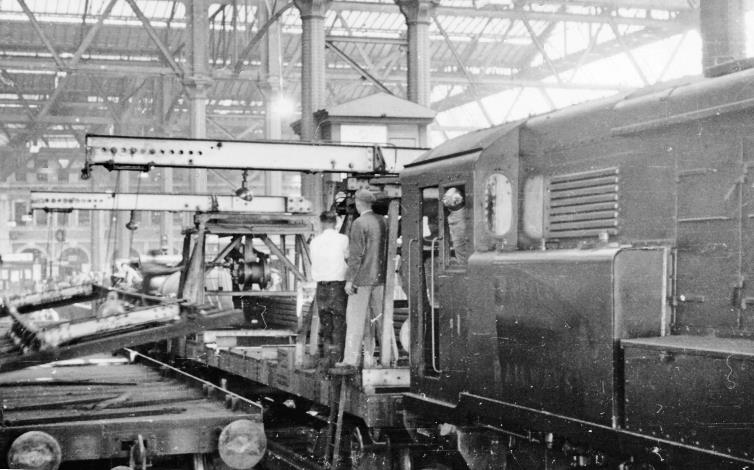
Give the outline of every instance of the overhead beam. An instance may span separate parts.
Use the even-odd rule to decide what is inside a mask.
[[[557,89],[605,90],[626,91],[632,88],[618,85],[613,86],[609,84],[576,84],[568,82],[559,83],[541,82],[542,78],[546,77],[551,73],[548,65],[544,64],[540,67],[528,70],[525,75],[512,76],[509,87],[503,84],[492,84],[484,91],[488,94],[493,94],[511,88],[523,87]],[[436,111],[442,111],[468,103],[474,98],[469,90],[431,104]],[[553,65],[558,70],[564,71],[573,69],[577,65],[590,62],[584,55],[584,51],[577,51],[554,61]],[[622,52],[622,45],[616,38],[593,47],[593,60],[597,60],[611,54],[618,54]],[[643,30],[638,32],[623,36],[623,41],[629,41],[633,48],[659,39],[655,37],[649,37]],[[682,33],[691,29],[692,24],[677,24],[674,33]]]
[[[17,82],[8,74],[6,70],[0,68],[0,77],[11,83],[11,87],[14,91],[17,97],[18,102],[20,102],[30,120],[34,118],[35,114],[30,104],[26,99],[22,90],[18,86]]]
[[[370,82],[382,91],[393,96],[393,92],[378,79],[341,49],[331,42],[326,41],[326,48],[330,50],[347,63],[352,68],[359,73],[360,76]]]
[[[558,83],[562,83],[562,80],[556,67],[555,67],[546,50],[543,43],[543,38],[546,39],[554,28],[557,22],[553,21],[546,27],[541,37],[535,32],[529,21],[528,12],[522,9],[518,9],[520,16],[520,20],[523,24],[531,38],[534,45]]]
[[[89,76],[89,80],[106,106],[115,124],[118,125],[122,124],[121,121],[121,117],[116,105],[110,101],[108,94],[104,90],[99,82],[95,77]]]
[[[693,2],[688,0],[620,0],[620,6],[626,8],[647,9],[679,11],[690,10],[694,10]],[[613,7],[616,5],[615,0],[564,0],[560,1],[552,1],[547,3],[557,3],[570,4],[582,6],[590,6]],[[528,0],[524,3],[535,3],[542,4],[541,0]]]
[[[326,41],[331,42],[365,44],[380,44],[402,46],[407,46],[407,41],[403,38],[394,38],[374,36],[368,37],[369,36],[346,35],[338,35],[330,34],[326,36]]]
[[[632,65],[641,80],[645,86],[649,86],[650,82],[637,60],[628,44],[624,40],[623,35],[613,20],[608,15],[608,22],[613,33],[615,35],[616,39],[623,49],[624,54]]]
[[[355,48],[356,48],[364,62],[365,66],[364,68],[368,70],[374,68],[372,61],[368,54],[366,52],[363,46],[363,43],[357,42],[358,43],[353,43]],[[341,13],[342,12],[336,12],[336,20],[346,31],[349,35],[353,35],[353,30]],[[335,20],[331,26],[331,31],[335,24]]]
[[[81,192],[37,191],[33,189],[30,200],[30,210],[57,211],[87,210],[124,211],[161,211],[184,212],[231,212],[254,213],[282,213],[291,212],[304,213],[310,211],[308,202],[299,197],[269,196],[255,196],[250,202],[231,195],[185,194]]]
[[[637,5],[632,8],[666,11],[671,12],[671,17],[667,19],[658,18],[650,16],[638,17],[623,15],[617,11],[612,15],[617,24],[625,24],[655,28],[661,28],[679,21],[685,22],[694,20],[694,15],[688,14],[698,9],[689,6],[686,0],[670,1],[659,1],[656,6],[652,0],[633,1],[629,0],[621,0],[621,6],[627,3]],[[439,16],[505,19],[515,19],[518,15],[515,10],[503,5],[487,5],[480,8],[441,6],[436,9]],[[526,9],[530,19],[534,21],[562,21],[582,23],[601,23],[605,21],[598,16],[585,12],[571,12],[567,11],[558,13],[547,11]],[[332,11],[374,12],[399,14],[398,7],[392,3],[388,3],[341,0],[332,3]],[[562,5],[567,7],[578,6],[588,6],[614,8],[617,3],[612,0],[600,1],[568,1],[546,2],[555,5]],[[535,5],[542,5],[541,1],[528,1],[519,3]]]
[[[67,116],[50,115],[39,118],[36,122],[40,124],[51,125],[63,125],[67,124],[86,125],[108,125],[113,123],[113,119],[108,116]],[[13,124],[20,124],[28,122],[28,117],[24,114],[13,111],[0,109],[0,123]]]
[[[67,62],[62,72],[71,73],[81,72],[104,76],[116,76],[121,77],[135,74],[152,76],[173,75],[173,71],[169,68],[155,62],[147,63],[130,64],[126,61],[102,60],[92,60],[85,63],[73,64]],[[56,65],[52,60],[42,57],[11,57],[5,56],[0,58],[0,67],[15,70],[44,71],[57,72]]]
[[[467,66],[439,20],[436,15],[433,15],[433,21],[443,37],[445,41],[446,46],[451,53],[458,66],[468,81],[469,90],[478,106],[488,125],[493,125],[493,120],[481,100],[482,96],[478,92],[476,80],[469,72]]]
[[[520,16],[516,10],[500,6],[490,5],[481,8],[453,7],[439,5],[435,13],[441,17],[445,16],[454,17],[497,18],[516,19]],[[588,23],[601,23],[605,21],[597,16],[586,13],[574,13],[566,12],[556,13],[533,10],[526,10],[530,20],[543,21],[558,21]],[[339,11],[357,11],[390,13],[397,12],[397,6],[393,6],[387,3],[344,1],[333,2],[332,9]],[[617,23],[658,28],[671,24],[679,20],[672,18],[667,20],[652,18],[639,18],[619,15],[613,17]],[[688,8],[678,9],[678,11],[687,11]],[[557,2],[567,4],[569,2]]]
[[[117,0],[109,0],[108,4],[106,5],[97,21],[87,32],[73,56],[68,63],[68,66],[76,66],[81,59],[83,55],[94,40],[105,19],[109,16]],[[36,126],[46,117],[55,105],[70,80],[72,75],[68,73],[59,80],[48,100],[41,109],[29,122],[28,128],[33,131]]]
[[[126,1],[142,24],[149,37],[156,46],[163,60],[166,62],[176,75],[182,76],[184,72],[182,68],[175,60],[172,54],[153,27],[149,19],[144,14],[134,0],[126,0]]]
[[[695,8],[692,1],[688,0],[620,0],[622,5],[628,8],[665,10],[691,10]],[[557,5],[562,4],[570,4],[580,6],[615,6],[616,0],[516,0],[516,3],[529,5],[530,4],[536,5],[551,4]],[[235,0],[215,0],[214,3],[221,5],[232,4]],[[243,0],[250,5],[256,5],[260,4],[265,0]],[[179,2],[183,3],[187,0],[178,0]]]
[[[439,6],[436,13],[440,16],[469,17],[517,18],[517,13],[504,5],[488,5],[480,8]],[[685,0],[621,0],[621,4],[631,8],[646,10],[656,10],[685,13],[697,9]],[[330,9],[336,11],[346,11],[392,13],[398,13],[398,7],[390,3],[339,0],[332,2]],[[544,21],[569,21],[589,23],[600,23],[604,21],[587,13],[566,13],[554,14],[550,12],[537,10],[529,12],[531,20]],[[615,0],[573,0],[551,1],[531,0],[516,0],[519,4],[539,6],[545,4],[576,6],[615,7]],[[615,18],[618,23],[652,27],[661,27],[675,21],[673,18],[666,20],[649,17],[645,18],[638,18],[626,16],[619,16]],[[229,3],[234,0],[216,0],[216,3]],[[263,1],[259,0],[258,5]]]
[[[180,168],[275,170],[279,171],[335,173],[372,173],[380,171],[395,171],[390,162],[405,162],[418,157],[425,150],[412,148],[380,147],[362,145],[318,144],[303,142],[284,142],[280,141],[254,142],[225,141],[214,139],[176,139],[116,136],[105,136],[87,135],[86,167],[103,166],[112,170],[140,170],[165,167]],[[381,168],[383,155],[387,168]]]
[[[534,78],[526,78],[503,75],[475,75],[475,81],[480,86],[490,86],[511,87],[524,86],[569,89],[625,90],[629,88],[617,84],[603,83],[576,84],[570,83],[544,83]],[[118,64],[82,64],[74,69],[79,72],[95,75],[111,75],[114,69],[121,71],[114,75],[122,76],[139,76],[143,77],[172,75],[172,71],[168,67],[154,66],[128,66],[124,63]],[[54,67],[54,63],[49,59],[31,58],[23,60],[0,58],[0,68],[13,69],[39,70],[49,66]],[[258,67],[251,67],[237,76],[227,70],[215,70],[212,76],[212,80],[251,81],[258,81]],[[447,84],[464,85],[468,82],[463,73],[434,72],[432,76],[433,84]],[[352,81],[359,78],[359,74],[348,69],[327,68],[328,81]],[[405,77],[403,73],[393,71],[379,79],[385,83],[405,83]],[[285,70],[286,74],[293,73],[299,67],[295,65],[289,70]],[[597,47],[595,52],[600,51]]]
[[[110,15],[117,1],[118,0],[109,0],[96,22],[87,32],[73,56],[67,65],[70,67],[74,66],[79,63],[82,57],[94,40],[104,22]]]
[[[28,18],[33,28],[44,45],[50,53],[58,68],[62,71],[65,67],[65,63],[56,50],[54,46],[42,28],[40,24],[31,10],[28,6],[25,0],[17,0],[22,9]]]
[[[272,25],[277,22],[282,15],[288,10],[294,6],[293,0],[283,5],[280,9],[276,10],[258,30],[256,34],[252,38],[239,55],[236,63],[233,68],[235,74],[239,74],[244,69],[244,61],[248,59],[249,54],[254,50]]]

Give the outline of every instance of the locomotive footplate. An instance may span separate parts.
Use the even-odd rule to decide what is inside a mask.
[[[3,412],[0,428],[0,452],[3,463],[19,463],[31,457],[24,455],[23,442],[41,439],[52,452],[66,461],[121,459],[142,468],[153,459],[171,455],[220,453],[223,460],[230,459],[242,460],[253,465],[263,456],[265,445],[261,408],[257,404],[145,357],[140,357],[140,363],[130,363],[125,358],[97,356],[7,373],[0,376],[0,394]],[[244,454],[228,456],[228,451],[237,452],[242,446]],[[250,444],[233,447],[233,439]],[[238,432],[239,425],[246,430],[240,439]]]
[[[687,442],[681,442],[663,437],[650,437],[646,433],[599,425],[510,403],[495,400],[467,393],[460,393],[458,402],[453,404],[436,400],[413,393],[406,393],[404,399],[404,406],[431,422],[441,415],[444,421],[472,428],[476,426],[486,430],[495,429],[504,434],[531,440],[531,442],[544,442],[545,431],[564,437],[576,443],[588,442],[591,447],[608,451],[617,455],[649,455],[670,466],[661,468],[668,468],[732,470],[745,468],[754,464],[754,459],[739,457],[722,449],[716,450],[703,448]],[[472,416],[479,417],[469,421]]]

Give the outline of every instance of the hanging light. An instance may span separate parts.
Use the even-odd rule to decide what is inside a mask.
[[[241,187],[237,189],[235,193],[237,197],[238,197],[248,202],[252,201],[253,195],[251,191],[247,186],[248,170],[244,170],[243,173]]]
[[[134,231],[138,229],[138,223],[135,219],[135,211],[131,211],[129,220],[125,225],[126,228],[131,231]]]

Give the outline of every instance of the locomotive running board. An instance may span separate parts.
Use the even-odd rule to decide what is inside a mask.
[[[680,462],[693,461],[697,463],[709,461],[711,466],[698,468],[711,468],[722,459],[729,464],[754,464],[754,460],[740,457],[721,451],[707,449],[686,443],[675,442],[658,436],[649,436],[617,427],[610,427],[516,404],[497,400],[461,391],[457,404],[453,404],[414,393],[406,393],[403,397],[403,404],[406,410],[417,410],[423,416],[443,416],[450,423],[466,422],[471,415],[479,418],[478,424],[486,428],[516,435],[516,433],[529,433],[532,429],[545,430],[563,436],[573,436],[587,440],[596,436],[609,448],[642,452],[657,445],[670,453]]]

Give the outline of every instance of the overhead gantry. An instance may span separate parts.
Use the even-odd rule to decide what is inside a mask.
[[[94,166],[102,166],[110,170],[128,170],[147,171],[153,167],[287,171],[315,173],[381,174],[399,172],[403,165],[417,158],[425,149],[399,147],[387,145],[357,145],[267,141],[236,141],[134,137],[124,137],[89,135],[86,139],[86,158],[82,174],[86,179]]]

